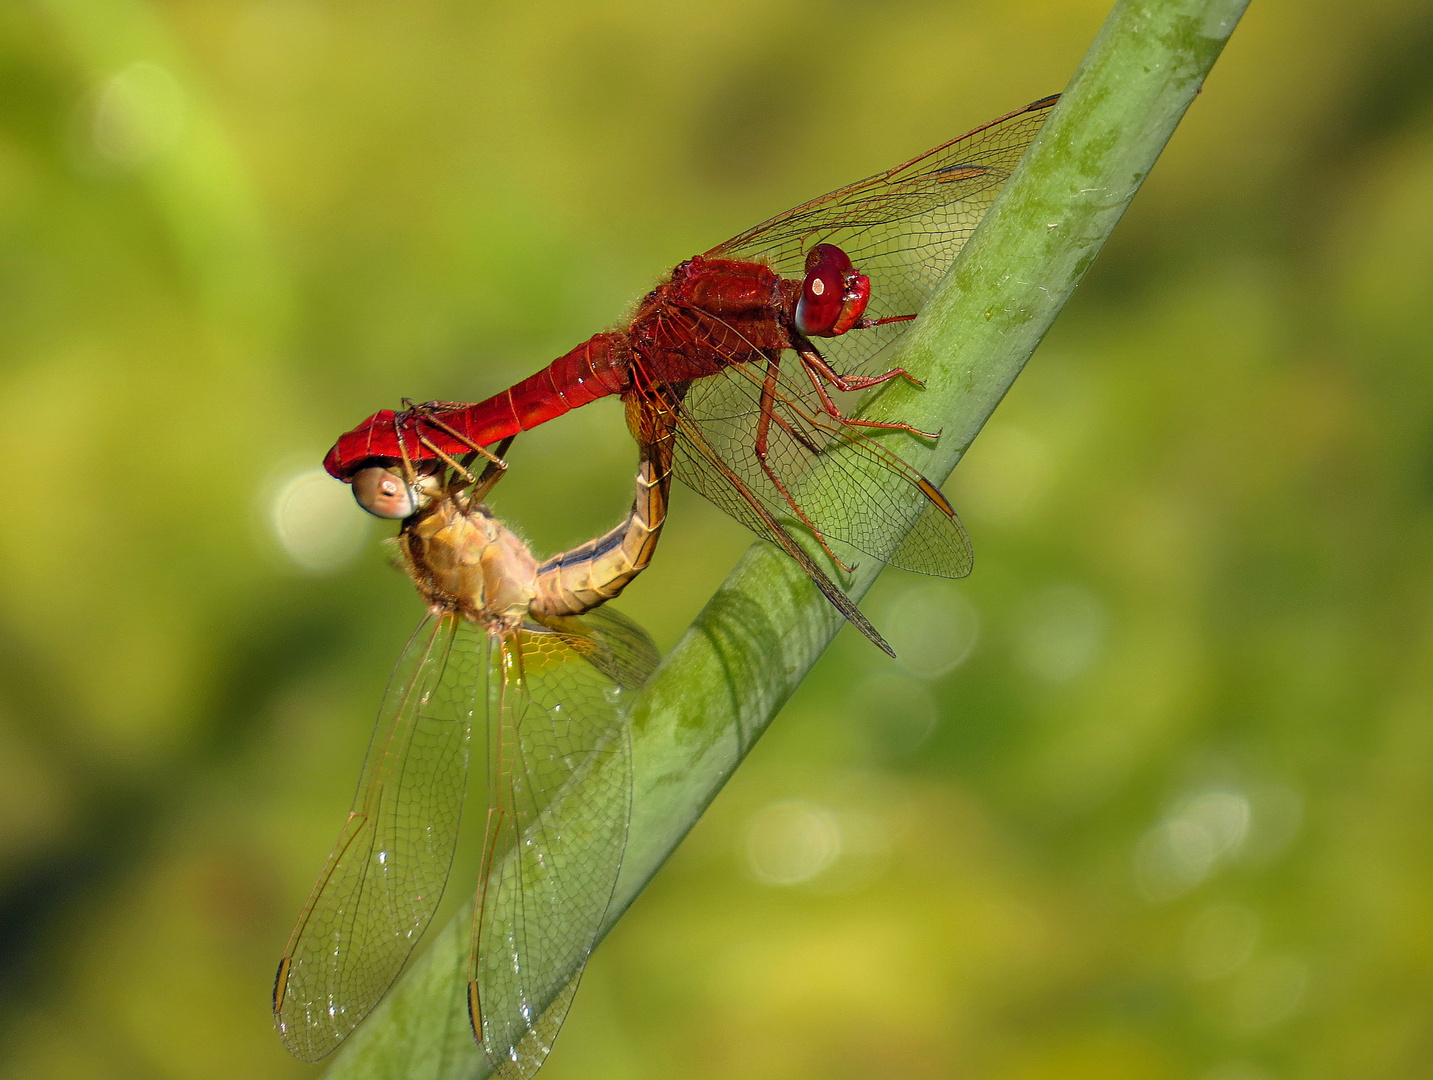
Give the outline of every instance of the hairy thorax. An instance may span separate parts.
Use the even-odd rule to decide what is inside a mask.
[[[435,610],[455,611],[494,630],[513,629],[522,624],[536,591],[536,562],[525,544],[482,506],[463,512],[449,499],[439,500],[431,511],[406,524],[399,543],[409,572],[421,594]]]
[[[792,347],[788,326],[794,301],[793,287],[769,267],[759,263],[696,257],[678,266],[668,281],[662,283],[643,300],[627,331],[630,347],[649,378],[661,382],[682,382],[713,375],[731,364],[764,360],[768,354]]]

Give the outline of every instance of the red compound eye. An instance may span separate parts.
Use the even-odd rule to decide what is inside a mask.
[[[855,270],[850,259],[844,251],[832,244],[819,244],[807,256],[800,298],[795,312],[795,326],[802,334],[812,337],[833,337],[847,332],[860,320],[869,298],[869,279]]]

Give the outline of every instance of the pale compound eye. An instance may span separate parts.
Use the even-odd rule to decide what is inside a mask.
[[[395,520],[407,518],[427,505],[432,496],[423,483],[426,477],[420,477],[415,484],[409,484],[403,477],[381,466],[374,466],[360,470],[353,475],[351,482],[355,499],[364,510],[380,518]]]

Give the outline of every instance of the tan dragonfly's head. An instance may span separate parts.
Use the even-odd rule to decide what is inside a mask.
[[[382,465],[375,465],[356,471],[351,480],[354,497],[363,509],[378,517],[391,520],[406,519],[429,505],[441,493],[443,486],[441,479],[431,471],[415,473],[411,481],[396,471]]]

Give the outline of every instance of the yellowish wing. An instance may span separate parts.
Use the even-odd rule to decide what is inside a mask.
[[[315,1062],[333,1051],[377,1004],[396,978],[426,928],[443,893],[452,862],[468,768],[469,736],[486,658],[486,633],[458,617],[449,614],[427,617],[409,641],[389,683],[349,817],[292,934],[277,975],[274,994],[275,1021],[284,1044],[299,1059]]]
[[[491,679],[488,705],[490,802],[482,884],[478,897],[469,999],[474,1029],[495,1072],[505,1080],[526,1080],[541,1066],[564,1019],[588,957],[599,937],[621,866],[630,815],[631,753],[624,700],[644,681],[656,661],[656,649],[640,628],[603,608],[561,633],[531,626],[491,643],[492,660],[503,677]]]

